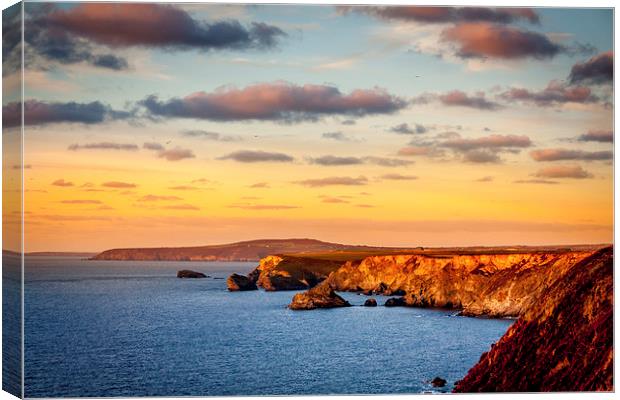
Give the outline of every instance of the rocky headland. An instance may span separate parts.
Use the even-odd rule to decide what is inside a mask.
[[[613,390],[613,247],[580,246],[571,248],[472,249],[453,251],[417,251],[410,254],[343,254],[304,256],[282,255],[265,257],[247,279],[268,291],[309,289],[295,295],[289,307],[295,311],[350,306],[337,292],[343,291],[394,296],[384,306],[439,307],[458,310],[462,316],[511,317],[519,319],[489,352],[482,355],[480,361],[454,389],[460,392],[493,391],[518,391]]]

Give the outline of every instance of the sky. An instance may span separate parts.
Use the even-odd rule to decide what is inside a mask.
[[[263,238],[311,238],[342,243],[390,246],[521,245],[603,243],[613,241],[613,15],[611,9],[418,7],[275,5],[189,5],[106,3],[25,3],[25,76],[24,183],[25,251],[97,251],[119,247],[205,245]],[[4,37],[4,92],[19,88],[20,47]],[[20,130],[19,103],[5,94],[3,117],[4,137]],[[4,12],[4,27],[16,21]],[[4,171],[12,169],[14,161],[5,160]]]

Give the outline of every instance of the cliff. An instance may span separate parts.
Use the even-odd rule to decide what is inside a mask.
[[[367,293],[390,295],[404,295],[404,304],[409,306],[426,307],[438,307],[460,309],[463,315],[495,317],[517,317],[523,314],[539,296],[570,268],[591,254],[594,250],[587,251],[571,251],[499,254],[439,255],[421,255],[371,256],[358,261],[349,261],[327,278],[328,283],[335,291],[359,291]]]
[[[289,256],[276,255],[262,258],[257,268],[248,275],[247,280],[251,283],[268,291],[285,290],[296,290],[307,289],[316,286],[319,282],[323,281],[334,271],[341,267],[342,262],[331,260],[318,259],[295,256]],[[228,280],[228,289],[232,291],[236,291],[235,282],[237,278]]]
[[[479,361],[455,387],[454,392],[473,392],[608,391],[613,391],[613,247],[597,252],[571,267],[565,274],[546,290],[524,314],[490,350],[482,355]]]
[[[218,245],[187,247],[137,248],[113,249],[107,250],[92,257],[91,260],[157,261],[257,261],[271,254],[284,254],[293,253],[298,254],[335,251],[342,250],[357,250],[382,249],[365,246],[346,245],[326,242],[310,239],[265,239]]]

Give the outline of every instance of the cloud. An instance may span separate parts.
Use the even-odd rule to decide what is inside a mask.
[[[431,146],[419,146],[412,145],[399,149],[397,154],[400,156],[429,156],[437,153],[437,149]]]
[[[112,47],[159,47],[171,50],[194,48],[205,50],[214,50],[258,48],[273,48],[279,39],[286,35],[280,28],[263,23],[254,22],[244,27],[240,22],[231,19],[209,23],[195,19],[186,11],[173,5],[157,4],[133,4],[93,3],[91,4],[81,4],[68,9],[55,9],[44,18],[52,32],[59,31],[68,32],[85,39]]]
[[[356,186],[365,185],[368,183],[368,179],[364,176],[354,177],[339,177],[330,177],[315,179],[308,179],[294,182],[294,183],[305,186],[310,187],[316,187],[335,186],[339,185],[348,186]]]
[[[178,147],[177,148],[164,150],[159,152],[158,155],[159,158],[164,158],[169,161],[177,161],[190,158],[195,158],[194,154],[191,150]]]
[[[257,182],[259,183],[255,183],[249,186],[251,188],[270,188],[270,185],[266,182]]]
[[[138,146],[134,144],[130,144],[107,142],[102,142],[98,143],[90,143],[81,145],[79,144],[72,144],[68,146],[68,150],[74,151],[83,150],[115,150],[134,151],[138,151]]]
[[[385,167],[394,167],[405,166],[413,164],[415,162],[408,160],[404,160],[391,158],[368,156],[363,158],[364,163],[372,164]]]
[[[562,179],[566,178],[581,179],[593,178],[592,174],[585,170],[580,166],[554,166],[541,169],[533,176],[540,178]]]
[[[74,183],[72,182],[66,181],[63,179],[59,179],[52,182],[52,185],[62,187],[70,187],[74,186]]]
[[[341,132],[328,132],[322,134],[322,138],[326,139],[330,139],[338,141],[353,141],[353,138],[347,136]]]
[[[613,151],[592,151],[594,152],[587,151],[563,149],[556,148],[554,149],[541,149],[530,152],[530,156],[536,161],[542,162],[551,161],[558,161],[575,160],[588,161],[611,160],[613,159]]]
[[[110,181],[102,184],[101,186],[111,188],[136,188],[137,186],[136,184],[123,182],[117,181]]]
[[[533,23],[539,23],[539,17],[533,9],[529,8],[500,8],[478,7],[445,7],[423,6],[341,6],[338,10],[342,13],[348,13],[352,12],[363,13],[378,18],[386,20],[411,21],[421,23],[434,23],[475,22],[482,21],[500,23],[511,23],[519,20],[523,20]]]
[[[167,201],[177,201],[182,200],[182,198],[175,196],[171,196],[151,195],[146,195],[139,198],[138,201],[145,202]]]
[[[389,180],[401,180],[399,181],[406,180],[415,180],[419,178],[417,176],[409,175],[403,175],[395,173],[390,173],[392,174],[385,174],[381,176],[380,175],[380,179]]]
[[[277,82],[250,85],[242,89],[231,87],[224,87],[210,93],[197,92],[182,98],[175,98],[161,102],[154,94],[139,102],[154,117],[189,118],[219,121],[269,120],[291,123],[303,121],[313,121],[325,116],[342,115],[360,116],[393,113],[407,106],[407,101],[388,93],[385,89],[357,89],[348,94],[343,94],[334,86],[308,84],[301,86],[285,82]]]
[[[97,200],[64,200],[60,202],[64,204],[102,204],[101,201]]]
[[[558,182],[554,181],[547,180],[541,179],[530,179],[526,180],[517,180],[512,183],[523,184],[544,184],[551,185],[558,184]]]
[[[522,30],[518,28],[483,22],[477,23],[464,23],[445,29],[441,35],[441,40],[455,45],[456,55],[462,58],[475,58],[486,59],[490,58],[503,59],[521,59],[525,58],[546,59],[552,58],[558,54],[568,50],[553,42],[545,35],[532,31]]]
[[[170,190],[191,191],[200,190],[200,188],[194,186],[184,185],[180,185],[178,186],[169,187]]]
[[[345,204],[350,202],[348,201],[338,197],[323,197],[321,201],[325,203],[338,204]]]
[[[356,165],[363,164],[363,159],[358,157],[342,157],[330,155],[325,155],[327,156],[323,156],[315,158],[310,158],[309,161],[312,164],[327,166],[333,166]]]
[[[592,130],[588,132],[579,136],[578,139],[579,141],[590,142],[595,142],[612,143],[614,138],[613,131],[596,130]]]
[[[356,121],[352,119],[346,119],[341,122],[342,125],[348,125],[346,126],[355,125],[356,123]]]
[[[148,150],[159,151],[164,151],[165,149],[163,145],[159,143],[155,142],[147,142],[143,144],[143,148]]]
[[[457,137],[443,141],[440,146],[457,150],[464,151],[483,149],[494,149],[517,148],[525,148],[530,147],[532,143],[529,137],[524,135],[503,135],[493,134],[491,135],[472,139]]]
[[[186,210],[195,211],[200,210],[200,208],[192,205],[186,204],[182,204],[178,205],[172,205],[160,207],[164,209],[175,210]]]
[[[478,163],[497,163],[501,162],[501,159],[497,153],[492,151],[486,150],[469,150],[462,153],[463,160],[467,162]]]
[[[484,93],[478,93],[474,96],[470,96],[462,91],[456,90],[438,96],[441,103],[447,106],[457,106],[473,108],[483,110],[496,110],[502,107],[501,105],[495,102],[487,100],[484,96]]]
[[[590,88],[583,86],[568,86],[558,81],[551,81],[545,89],[538,91],[531,91],[527,89],[519,88],[512,88],[500,94],[499,97],[507,101],[512,102],[532,103],[538,106],[545,107],[570,103],[579,103],[583,104],[590,103],[595,103],[599,101],[598,97],[593,94]]]
[[[404,123],[397,125],[390,128],[389,131],[394,133],[405,134],[423,134],[427,132],[428,132],[428,128],[422,125],[418,124],[416,124],[412,127],[410,127],[407,123]]]
[[[372,164],[385,167],[396,167],[410,165],[414,163],[412,161],[389,158],[371,156],[361,157],[344,157],[329,155],[313,158],[309,158],[308,160],[310,164],[315,164],[325,166],[345,166],[349,165]]]
[[[100,123],[111,120],[117,120],[128,119],[133,115],[130,112],[114,110],[108,106],[98,101],[88,103],[66,102],[68,103],[54,102],[45,102],[37,100],[28,100],[24,102],[24,121],[25,125],[42,125],[54,123],[71,123],[94,124]],[[13,102],[3,106],[2,119],[4,128],[21,126],[21,103],[17,102]]]
[[[293,157],[286,154],[274,152],[257,151],[245,150],[240,150],[218,158],[220,160],[233,160],[239,162],[245,163],[268,162],[291,162],[295,159]]]
[[[597,55],[582,63],[577,63],[573,66],[569,75],[568,79],[571,84],[577,84],[581,83],[596,84],[613,83],[614,54],[613,51],[608,51]]]
[[[208,140],[224,142],[235,142],[243,140],[240,136],[226,135],[222,135],[218,133],[201,130],[188,130],[181,133],[185,136],[192,137],[197,137],[202,138]]]
[[[232,205],[228,207],[231,208],[236,208],[250,210],[278,210],[295,209],[300,208],[299,206],[281,205]]]
[[[477,182],[484,182],[484,183],[488,182],[492,182],[494,179],[494,177],[492,176],[485,176],[475,180]]]

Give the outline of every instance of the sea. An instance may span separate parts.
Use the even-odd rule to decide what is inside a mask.
[[[295,291],[267,292],[263,291],[227,292],[226,277],[232,273],[247,274],[257,265],[253,262],[162,262],[92,261],[74,257],[33,257],[26,258],[24,318],[25,397],[188,396],[358,394],[403,394],[450,391],[454,385],[505,332],[513,320],[456,317],[454,310],[381,307],[387,297],[376,296],[379,308],[362,307],[367,297],[353,293],[341,293],[354,307],[293,312],[287,308]],[[178,279],[175,273],[182,268],[207,273],[207,279]],[[434,388],[429,383],[436,375],[448,381],[444,388]]]

